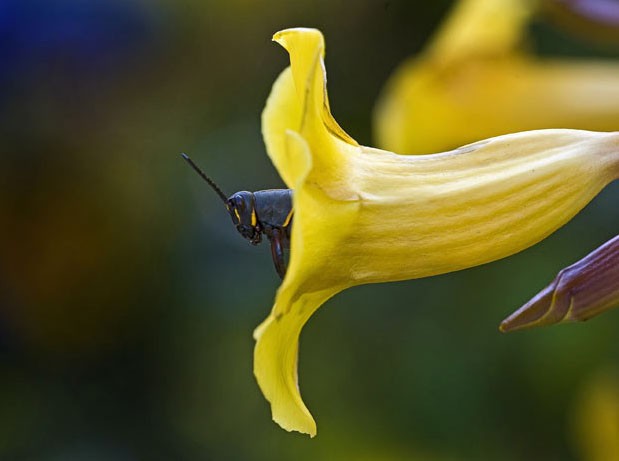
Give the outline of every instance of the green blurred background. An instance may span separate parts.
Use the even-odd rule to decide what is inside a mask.
[[[338,121],[359,143],[372,144],[370,120],[375,100],[395,66],[422,47],[450,7],[452,1],[414,2],[403,0],[256,1],[247,0],[1,0],[0,5],[0,220],[0,460],[93,460],[567,460],[586,459],[577,427],[584,416],[576,410],[591,376],[611,372],[619,363],[619,315],[613,311],[589,322],[503,335],[496,330],[500,321],[550,281],[554,274],[618,232],[619,183],[610,186],[579,216],[545,242],[507,260],[430,279],[354,288],[335,297],[313,317],[302,335],[300,377],[303,394],[319,425],[317,439],[286,433],[270,421],[270,410],[252,377],[253,328],[268,314],[278,283],[266,246],[254,248],[237,234],[216,195],[180,160],[179,151],[187,152],[228,192],[280,187],[282,183],[263,150],[259,116],[274,79],[287,64],[287,54],[269,40],[274,31],[293,26],[318,26],[326,36],[331,107]],[[618,45],[586,42],[541,17],[531,25],[531,44],[542,55],[619,57]]]

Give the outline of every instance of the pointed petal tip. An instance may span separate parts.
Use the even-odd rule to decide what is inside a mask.
[[[505,319],[501,322],[498,329],[502,333],[509,333],[515,331],[531,328],[535,325],[535,321],[531,322],[529,321],[517,311]]]
[[[528,327],[532,327],[533,325],[521,316],[520,310],[515,312],[511,315],[502,321],[499,326],[499,331],[502,333],[507,333],[527,328]]]
[[[564,316],[555,309],[554,303],[553,290],[554,286],[551,284],[539,293],[527,303],[514,312],[502,321],[498,329],[503,333],[556,323],[562,320]]]
[[[254,375],[263,394],[271,406],[271,413],[273,421],[288,432],[296,431],[314,437],[317,431],[317,426],[311,414],[305,405],[300,395],[297,376],[298,338],[301,329],[307,318],[291,315],[276,316],[273,312],[266,320],[255,329],[254,334],[256,341],[254,352]]]
[[[294,424],[290,424],[285,420],[283,420],[275,415],[272,416],[273,421],[280,426],[280,427],[288,432],[297,432],[304,435],[308,435],[310,438],[314,438],[317,434],[317,427],[315,422],[312,417],[307,423],[308,424],[300,425],[298,423]]]

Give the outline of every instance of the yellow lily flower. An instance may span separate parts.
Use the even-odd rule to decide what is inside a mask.
[[[402,153],[421,154],[450,148],[480,139],[518,131],[547,128],[574,128],[607,131],[616,129],[619,116],[619,62],[608,60],[549,59],[536,57],[521,49],[525,28],[540,2],[531,0],[461,0],[425,50],[418,56],[408,60],[395,72],[383,91],[375,113],[376,140],[379,146]]]
[[[316,423],[300,397],[297,379],[298,339],[304,323],[323,303],[338,292],[355,285],[424,277],[474,266],[508,256],[534,244],[567,222],[607,184],[619,176],[619,132],[604,133],[570,130],[545,130],[514,134],[488,139],[448,152],[423,156],[407,156],[360,145],[343,131],[331,115],[326,90],[323,35],[317,30],[298,28],[281,31],[273,38],[289,52],[291,64],[276,80],[262,116],[263,135],[269,156],[288,187],[294,190],[294,217],[288,271],[277,294],[271,314],[255,331],[254,373],[262,391],[271,404],[273,419],[285,429],[316,435]]]

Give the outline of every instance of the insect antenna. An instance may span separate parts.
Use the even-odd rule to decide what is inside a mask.
[[[219,196],[226,205],[227,202],[227,197],[212,179],[211,179],[191,160],[185,153],[181,153],[181,155],[198,174],[210,185]]]

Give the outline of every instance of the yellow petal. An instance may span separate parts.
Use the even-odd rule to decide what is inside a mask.
[[[458,4],[454,15],[448,19],[436,38],[419,57],[408,60],[394,73],[379,100],[375,115],[376,139],[381,147],[403,153],[420,154],[450,148],[480,139],[512,132],[556,127],[595,130],[616,130],[619,116],[619,63],[612,61],[592,61],[539,59],[521,52],[516,45],[529,12],[525,7],[531,3],[522,0],[464,0]],[[496,25],[506,24],[504,29]]]
[[[287,285],[291,288],[280,287],[273,311],[282,311],[282,314],[273,313],[255,330],[254,335],[257,342],[254,353],[254,371],[256,378],[265,397],[271,404],[272,417],[282,428],[308,434],[312,437],[316,435],[316,424],[301,398],[298,385],[297,371],[299,335],[302,327],[317,308],[338,291],[334,289],[315,292],[300,292],[294,283]]]
[[[437,62],[447,65],[457,65],[472,55],[485,56],[501,56],[518,48],[522,40],[522,32],[533,10],[534,1],[528,0],[461,0],[455,4],[454,8],[428,47],[428,52],[433,55]]]
[[[286,185],[290,188],[294,188],[299,176],[294,159],[287,154],[288,150],[285,145],[286,141],[286,134],[288,130],[294,130],[299,128],[302,114],[302,102],[296,96],[296,91],[293,80],[291,69],[287,68],[280,75],[274,85],[262,115],[262,131],[267,153]]]
[[[572,130],[547,130],[519,133],[493,138],[444,153],[413,157],[358,145],[346,136],[329,115],[325,86],[322,39],[317,39],[315,30],[299,29],[276,35],[291,53],[292,68],[277,79],[263,116],[265,140],[270,155],[281,174],[294,189],[294,213],[289,267],[269,318],[257,329],[254,372],[265,397],[271,402],[273,419],[285,428],[315,435],[315,423],[301,399],[297,382],[298,339],[302,326],[319,306],[340,290],[359,284],[423,277],[466,268],[505,257],[536,243],[569,220],[607,184],[619,176],[619,132],[601,133]],[[291,117],[281,111],[293,106]]]
[[[294,161],[287,160],[284,146],[286,130],[291,130],[306,134],[311,132],[316,139],[321,138],[327,152],[332,151],[333,137],[350,145],[357,145],[356,141],[341,129],[330,113],[326,91],[326,79],[323,60],[324,52],[324,40],[322,34],[314,29],[297,28],[281,31],[274,35],[273,40],[279,43],[291,54],[291,67],[286,69],[279,77],[275,83],[262,116],[262,131],[268,155],[288,187],[293,188],[297,179],[294,173]],[[338,158],[337,152],[333,157],[325,156],[316,160],[322,171],[332,169],[337,170]]]

